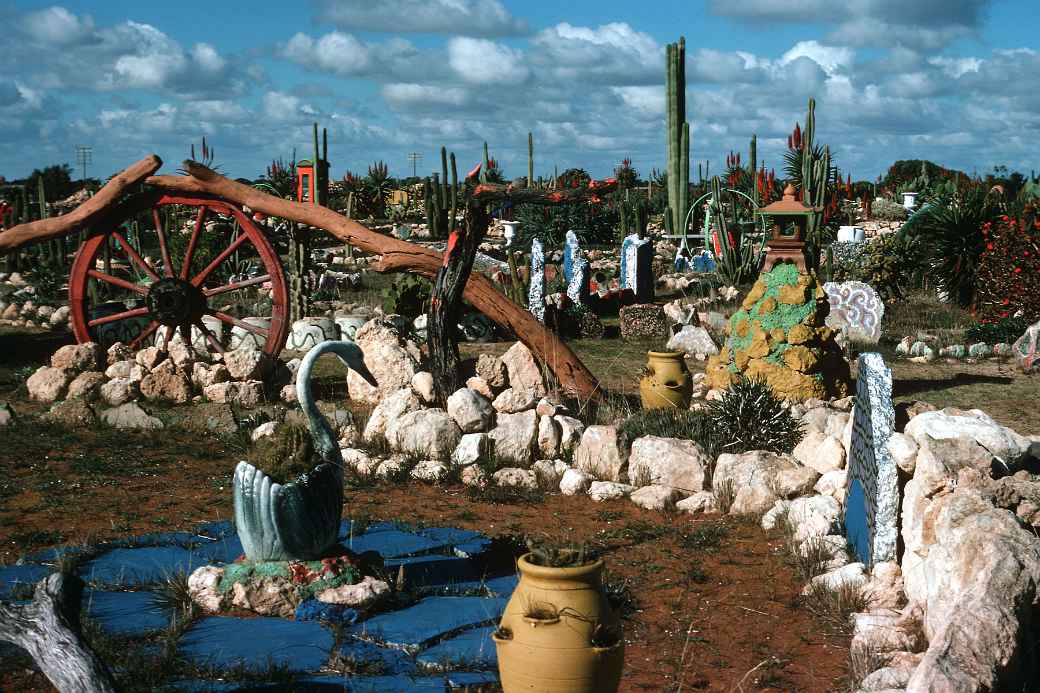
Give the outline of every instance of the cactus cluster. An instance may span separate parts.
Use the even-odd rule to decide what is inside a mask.
[[[686,120],[685,97],[685,40],[682,36],[678,42],[667,46],[666,53],[667,76],[666,87],[667,119],[667,166],[668,206],[665,211],[665,226],[669,234],[684,233],[686,216],[689,208],[689,159],[690,141],[689,124]]]
[[[649,217],[649,206],[646,200],[640,196],[631,197],[626,189],[624,197],[618,203],[618,210],[620,218],[620,232],[621,239],[630,235],[635,235],[639,238],[645,238]]]
[[[450,164],[451,178],[449,184],[448,173],[448,165],[449,157],[445,147],[441,147],[441,173],[439,177],[436,172],[424,182],[424,198],[427,221],[431,239],[446,239],[451,231],[451,227],[455,222],[461,191],[457,175],[456,160],[453,152],[450,156]]]

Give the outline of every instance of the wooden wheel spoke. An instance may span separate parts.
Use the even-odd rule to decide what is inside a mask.
[[[200,206],[196,221],[191,235],[189,239],[179,276],[183,280],[187,280],[193,259],[195,249],[200,232],[203,226],[204,221],[208,208],[204,206]]]
[[[159,215],[158,208],[153,208],[153,218],[160,247],[160,251],[163,264],[163,272],[166,277],[173,277],[173,271],[165,232]]]
[[[239,319],[220,311],[211,311],[209,314],[227,324],[239,327],[254,334],[262,336],[266,338],[269,334],[269,330],[245,322]]]
[[[88,327],[94,327],[135,317],[141,317],[149,314],[149,309],[146,307],[142,307],[95,319],[88,322]]]
[[[233,253],[241,245],[249,238],[246,234],[241,234],[231,242],[231,244],[223,251],[204,269],[191,280],[192,284],[197,287],[201,285],[211,273]]]
[[[214,349],[220,353],[226,353],[222,345],[209,328],[205,325],[201,319],[195,322],[195,326],[200,330],[205,337],[207,341]]]
[[[145,295],[148,293],[148,289],[145,287],[97,270],[91,269],[87,271],[88,276],[107,283],[120,287],[138,294]]]
[[[123,235],[117,231],[113,231],[111,235],[118,243],[120,248],[132,263],[137,265],[154,281],[161,279],[151,266],[147,264],[138,251],[131,246]]]
[[[138,336],[131,341],[129,345],[131,349],[135,351],[139,349],[141,345],[147,339],[160,327],[160,323],[153,320]]]
[[[204,289],[203,292],[208,297],[230,292],[269,281],[271,278],[269,274],[260,275],[260,276],[210,289]]]

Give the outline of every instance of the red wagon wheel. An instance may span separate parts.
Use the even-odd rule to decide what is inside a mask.
[[[134,351],[154,342],[164,350],[178,337],[196,351],[225,352],[228,343],[223,334],[239,327],[237,336],[255,339],[269,355],[277,356],[284,346],[288,329],[287,293],[282,265],[274,248],[249,217],[234,206],[220,199],[147,193],[121,205],[116,216],[100,223],[76,254],[69,282],[70,309],[74,333],[78,342],[97,341],[102,343],[125,340]],[[138,220],[137,232],[132,234],[127,222]]]

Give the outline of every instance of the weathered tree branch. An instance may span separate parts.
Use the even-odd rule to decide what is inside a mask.
[[[435,277],[428,314],[427,335],[430,363],[438,404],[446,406],[447,398],[460,387],[457,327],[460,304],[480,244],[484,239],[490,220],[483,203],[471,203],[467,205],[463,229],[451,229],[442,265]]]
[[[121,196],[156,172],[162,165],[161,159],[155,155],[149,155],[118,174],[109,181],[92,197],[67,214],[18,225],[0,233],[0,254],[5,254],[28,244],[52,239],[64,236],[89,226],[107,213],[112,205],[118,202]]]
[[[112,673],[81,638],[79,620],[83,582],[77,576],[55,573],[36,584],[33,603],[19,606],[0,604],[0,639],[13,643],[26,650],[54,686],[62,693],[114,693],[116,689]]]
[[[189,176],[154,176],[147,179],[147,183],[171,192],[214,195],[257,212],[288,219],[320,228],[343,241],[383,258],[373,269],[382,272],[409,271],[433,280],[442,265],[442,253],[378,233],[325,207],[300,203],[272,196],[253,187],[226,178],[195,162],[187,161],[183,165]],[[462,298],[496,323],[515,334],[536,356],[552,370],[563,389],[584,400],[598,398],[601,393],[596,379],[569,347],[554,333],[539,322],[528,312],[504,296],[486,276],[471,273]]]

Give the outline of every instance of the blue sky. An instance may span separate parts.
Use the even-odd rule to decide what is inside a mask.
[[[275,157],[310,157],[310,123],[328,127],[334,176],[384,159],[396,175],[411,173],[407,152],[421,152],[420,174],[434,170],[441,144],[456,152],[463,167],[478,160],[485,139],[509,177],[526,174],[526,132],[534,131],[538,175],[577,165],[603,177],[625,156],[644,174],[664,163],[664,45],[684,34],[687,42],[688,119],[691,124],[693,169],[706,159],[717,172],[729,150],[745,151],[752,132],[760,138],[760,158],[779,167],[787,132],[804,117],[806,99],[816,96],[819,139],[831,145],[838,165],[858,179],[873,179],[897,158],[928,158],[948,166],[981,173],[1000,163],[1021,170],[1040,169],[1040,49],[1035,29],[1040,23],[1040,3],[1028,0],[766,0],[518,2],[494,0],[303,0],[292,3],[181,0],[175,3],[117,1],[48,3],[0,1],[0,21],[8,33],[0,48],[0,174],[13,179],[49,163],[74,162],[77,143],[93,146],[92,175],[105,177],[151,151],[159,154],[172,172],[203,135],[214,145],[221,170],[233,176],[255,177]]]

